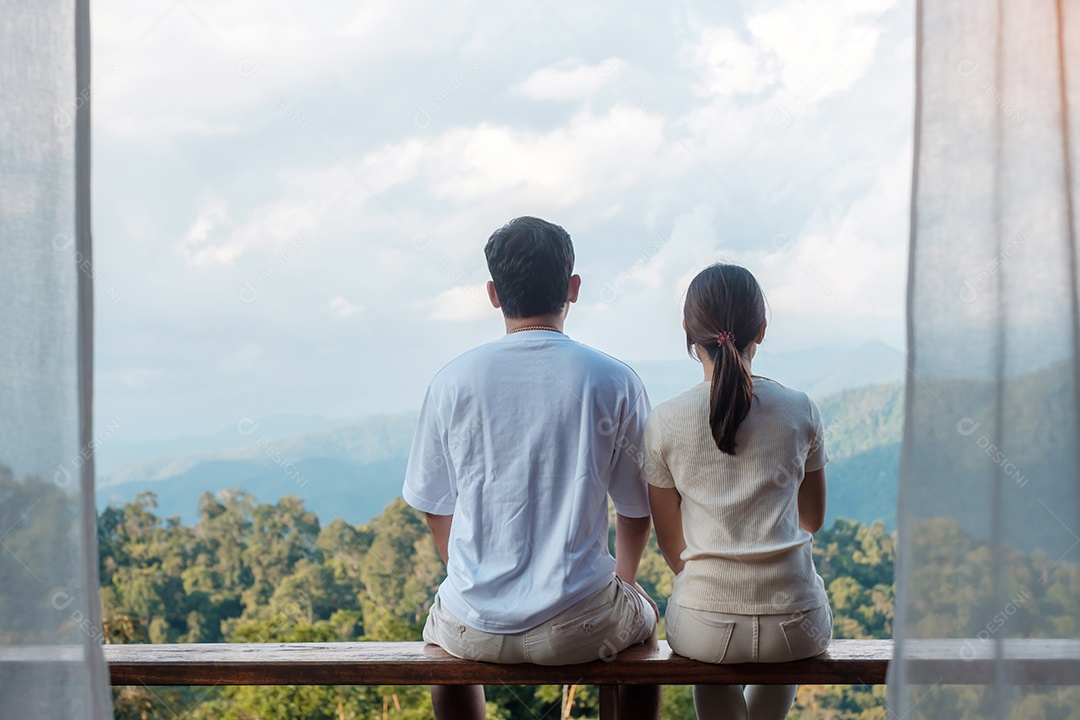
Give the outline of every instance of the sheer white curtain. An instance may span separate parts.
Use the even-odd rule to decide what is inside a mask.
[[[897,658],[890,669],[890,711],[903,718],[1024,718],[1077,717],[1080,676],[1080,403],[1077,214],[1080,101],[1080,4],[1063,0],[1000,0],[993,2],[921,0],[918,15],[916,142],[908,312],[910,359],[900,503],[895,633]]]
[[[0,522],[0,718],[99,719],[112,717],[106,666],[102,658],[92,466],[91,395],[92,270],[90,264],[89,189],[89,21],[87,0],[0,0],[0,272]]]

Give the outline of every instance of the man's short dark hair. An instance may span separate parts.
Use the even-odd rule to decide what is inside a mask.
[[[522,318],[561,313],[565,304],[575,259],[573,246],[569,234],[561,227],[534,217],[519,217],[506,224],[491,235],[485,247],[485,255],[504,316],[508,318]]]

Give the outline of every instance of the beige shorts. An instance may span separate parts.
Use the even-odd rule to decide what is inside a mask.
[[[609,585],[535,628],[520,633],[506,634],[489,633],[470,627],[446,610],[436,594],[422,637],[426,642],[440,646],[452,655],[465,659],[502,664],[531,663],[542,665],[567,665],[599,660],[611,660],[621,650],[649,639],[656,629],[656,615],[650,604],[631,586],[616,577]]]
[[[831,637],[833,618],[828,604],[807,611],[777,615],[744,615],[710,612],[682,607],[672,598],[666,609],[666,629],[668,642],[673,651],[680,655],[704,662],[730,664],[754,662],[787,662],[816,656],[827,649]]]

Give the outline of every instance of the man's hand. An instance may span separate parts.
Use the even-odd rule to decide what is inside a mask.
[[[660,612],[657,604],[639,583],[635,582],[634,587],[647,601],[651,606],[656,616],[657,622],[660,620]]]

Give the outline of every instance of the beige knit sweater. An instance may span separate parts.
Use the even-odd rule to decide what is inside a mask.
[[[650,485],[676,488],[681,496],[683,530],[687,546],[682,556],[686,565],[675,581],[674,595],[681,606],[708,611],[741,614],[780,614],[812,609],[828,602],[823,583],[811,559],[812,535],[799,527],[797,493],[806,471],[820,470],[828,460],[819,411],[807,395],[764,378],[755,377],[752,405],[736,436],[736,455],[728,455],[717,449],[708,424],[710,385],[707,381],[654,409],[647,422],[645,433],[645,475]]]

